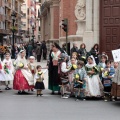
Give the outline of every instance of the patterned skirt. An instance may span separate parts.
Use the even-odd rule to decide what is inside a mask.
[[[13,85],[13,89],[17,90],[21,90],[30,89],[34,88],[34,86],[30,86],[28,83],[28,82],[22,73],[21,70],[17,70],[14,77]]]

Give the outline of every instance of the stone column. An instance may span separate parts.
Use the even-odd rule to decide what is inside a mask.
[[[86,31],[92,31],[92,8],[93,4],[92,1],[94,0],[86,0]]]
[[[94,43],[99,43],[99,18],[100,14],[99,16],[100,12],[98,11],[100,11],[99,6],[100,8],[100,4],[99,0],[94,0]]]
[[[93,15],[92,11],[93,7],[93,0],[86,0],[86,29],[84,34],[83,41],[86,45],[87,47],[88,52],[94,44],[93,30]]]

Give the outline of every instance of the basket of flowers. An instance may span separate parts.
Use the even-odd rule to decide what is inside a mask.
[[[6,62],[4,66],[4,70],[8,75],[9,73],[9,69],[8,71],[9,67]]]

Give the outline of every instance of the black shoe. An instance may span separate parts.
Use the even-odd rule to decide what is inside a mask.
[[[6,86],[5,90],[11,90],[11,88],[7,87]]]
[[[44,94],[39,94],[41,96]]]
[[[55,94],[53,90],[51,94],[54,95]]]
[[[23,91],[22,90],[22,94],[27,94],[27,92]]]
[[[22,92],[20,91],[18,91],[18,94],[22,94]]]

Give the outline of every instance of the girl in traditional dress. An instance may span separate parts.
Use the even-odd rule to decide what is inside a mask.
[[[53,95],[55,91],[58,91],[58,94],[60,94],[59,90],[60,91],[59,83],[60,85],[60,80],[58,74],[58,60],[61,53],[62,52],[58,44],[54,43],[52,45],[52,49],[50,52],[49,60],[50,58],[49,63],[49,84],[48,88],[53,91],[52,92]]]
[[[2,68],[2,62],[0,57],[0,83],[2,84],[3,81],[5,81],[5,76],[3,68],[2,70],[3,66]],[[0,90],[1,92],[1,88]]]
[[[13,77],[14,69],[13,64],[9,53],[6,53],[5,55],[5,59],[3,61],[3,68],[4,72],[5,76],[4,74],[5,78],[5,82],[6,86],[5,90],[10,90],[11,88],[10,89],[8,85],[10,84],[10,81],[13,81],[14,75]]]
[[[30,56],[29,59],[28,67],[31,72],[33,76],[33,79],[36,72],[36,70],[35,57],[34,56]],[[33,91],[33,89],[30,90]]]
[[[99,70],[96,65],[95,60],[93,56],[89,56],[88,58],[88,62],[85,67],[87,72],[86,88],[86,93],[87,91],[86,96],[91,97],[99,97],[103,95],[103,86],[99,77]]]
[[[18,90],[18,94],[26,93],[25,92],[26,88],[28,90],[34,88],[34,82],[33,77],[31,72],[28,68],[27,60],[25,58],[25,51],[23,50],[21,50],[17,58],[14,63],[16,67],[15,66],[16,70],[13,83],[13,88],[16,90]]]
[[[43,81],[44,80],[44,76],[42,71],[41,70],[41,66],[39,64],[37,67],[37,73],[36,73],[34,78],[35,80],[34,79],[35,84],[35,88],[37,91],[37,97],[38,95],[42,96],[43,94],[42,95],[42,90],[46,89],[45,88]]]

